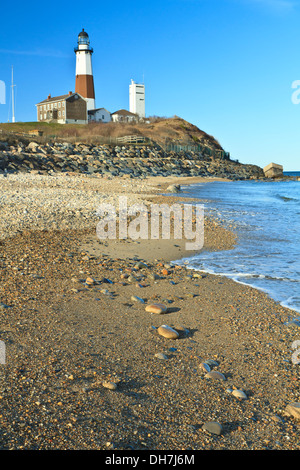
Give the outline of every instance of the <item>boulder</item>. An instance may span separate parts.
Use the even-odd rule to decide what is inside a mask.
[[[37,148],[40,145],[36,142],[30,142],[27,147],[27,151],[28,150],[35,152],[36,152]]]
[[[181,189],[180,185],[178,184],[173,184],[167,187],[167,191],[174,193],[179,193]]]
[[[263,168],[263,170],[265,177],[270,178],[284,177],[283,176],[283,166],[278,164],[272,163],[270,163],[270,164]]]

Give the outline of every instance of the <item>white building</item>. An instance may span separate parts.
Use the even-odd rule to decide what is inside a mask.
[[[104,108],[100,108],[96,109],[90,110],[88,112],[88,118],[89,122],[101,122],[106,123],[111,121],[112,120],[111,115],[111,113]]]
[[[136,114],[141,118],[145,118],[145,88],[144,84],[138,84],[131,80],[131,84],[129,86],[129,107],[131,113]]]
[[[136,114],[128,111],[124,109],[121,109],[111,114],[111,117],[113,122],[130,122],[139,121],[139,116]]]

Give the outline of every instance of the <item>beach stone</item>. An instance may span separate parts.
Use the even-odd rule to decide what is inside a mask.
[[[96,283],[95,279],[91,278],[92,277],[87,277],[85,283],[88,285],[95,285]]]
[[[193,276],[193,278],[198,278],[202,279],[204,276],[202,274],[198,273],[194,273]]]
[[[212,359],[209,359],[204,362],[210,366],[210,367],[214,367],[219,365],[220,364],[216,361]]]
[[[137,302],[141,303],[145,303],[145,301],[141,298],[137,296],[131,296],[131,300]]]
[[[120,277],[122,278],[120,279],[126,279],[130,276],[129,273],[122,273]]]
[[[164,353],[158,352],[160,353],[156,353],[155,356],[155,357],[159,359],[164,360],[168,359],[168,358]]]
[[[300,419],[300,402],[296,402],[288,404],[285,410],[288,415],[292,416],[297,419]]]
[[[171,184],[173,185],[169,185],[167,188],[167,191],[174,193],[176,193],[180,192],[181,188],[179,184]]]
[[[136,269],[140,269],[147,268],[147,265],[146,264],[142,262],[138,262],[135,266]]]
[[[163,304],[157,303],[153,303],[146,306],[145,311],[151,313],[156,314],[160,314],[168,312],[167,311],[167,307]]]
[[[222,432],[222,426],[219,422],[215,421],[209,421],[205,423],[204,424],[202,428],[203,430],[213,434],[220,435]]]
[[[104,387],[110,390],[116,390],[117,388],[117,384],[113,382],[107,381],[105,381],[102,383],[103,387]]]
[[[215,379],[224,381],[226,380],[225,376],[221,373],[217,371],[209,371],[205,376],[205,378],[211,379]]]
[[[159,334],[160,335],[166,338],[171,339],[178,339],[179,337],[179,333],[174,329],[167,325],[161,325],[157,330]]]
[[[199,364],[200,370],[201,368],[204,372],[208,372],[207,373],[211,371],[211,369],[209,365],[205,363],[201,363]]]
[[[31,151],[36,152],[37,148],[39,145],[39,144],[33,141],[29,143],[27,147],[27,149]]]
[[[150,273],[148,277],[150,280],[156,280],[160,279],[160,276],[158,274],[154,273]]]
[[[102,289],[99,291],[103,294],[108,295],[112,293],[107,289]]]
[[[249,398],[247,396],[242,390],[235,389],[232,391],[232,395],[236,397],[237,398],[241,399],[245,399]]]

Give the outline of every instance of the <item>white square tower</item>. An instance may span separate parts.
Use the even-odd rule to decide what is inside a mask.
[[[145,117],[145,88],[144,84],[138,84],[131,80],[131,84],[129,86],[129,102],[130,112],[136,114],[140,117]]]

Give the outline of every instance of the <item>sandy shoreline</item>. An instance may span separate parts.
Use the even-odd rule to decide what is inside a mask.
[[[292,363],[292,342],[300,338],[296,324],[285,325],[295,316],[263,293],[225,278],[211,275],[200,276],[195,271],[172,265],[170,261],[186,255],[182,242],[163,243],[100,241],[95,237],[95,219],[87,217],[92,206],[102,200],[114,202],[119,194],[126,194],[130,201],[168,201],[162,195],[168,185],[175,182],[181,184],[208,180],[201,178],[150,178],[141,182],[123,178],[110,180],[69,176],[45,179],[38,175],[32,178],[7,178],[1,187],[6,194],[3,206],[11,200],[11,218],[5,218],[6,227],[16,228],[14,237],[2,236],[0,248],[1,283],[0,287],[1,317],[0,339],[6,344],[6,364],[0,366],[0,449],[186,450],[220,450],[299,449],[299,420],[285,412],[287,405],[299,401],[299,366]],[[235,236],[213,221],[206,221],[205,247],[211,249],[230,249],[235,241]],[[165,323],[179,332],[179,339],[171,340],[158,335],[158,327]],[[163,303],[168,309],[166,313],[158,314],[145,312],[146,304]],[[32,224],[24,215],[25,204],[41,216]],[[218,378],[208,378],[200,363],[207,363]],[[67,207],[75,211],[80,205],[80,216],[66,220]],[[30,198],[40,186],[40,199],[34,210]],[[46,200],[56,202],[56,211],[50,216]],[[116,391],[103,386],[103,381],[116,383]],[[64,219],[65,230],[56,230],[52,227]],[[236,398],[233,390],[243,391],[245,398]],[[13,209],[21,216],[15,219]],[[85,283],[90,276],[95,282]],[[177,200],[174,194],[168,202]],[[20,192],[25,199],[17,199]]]

